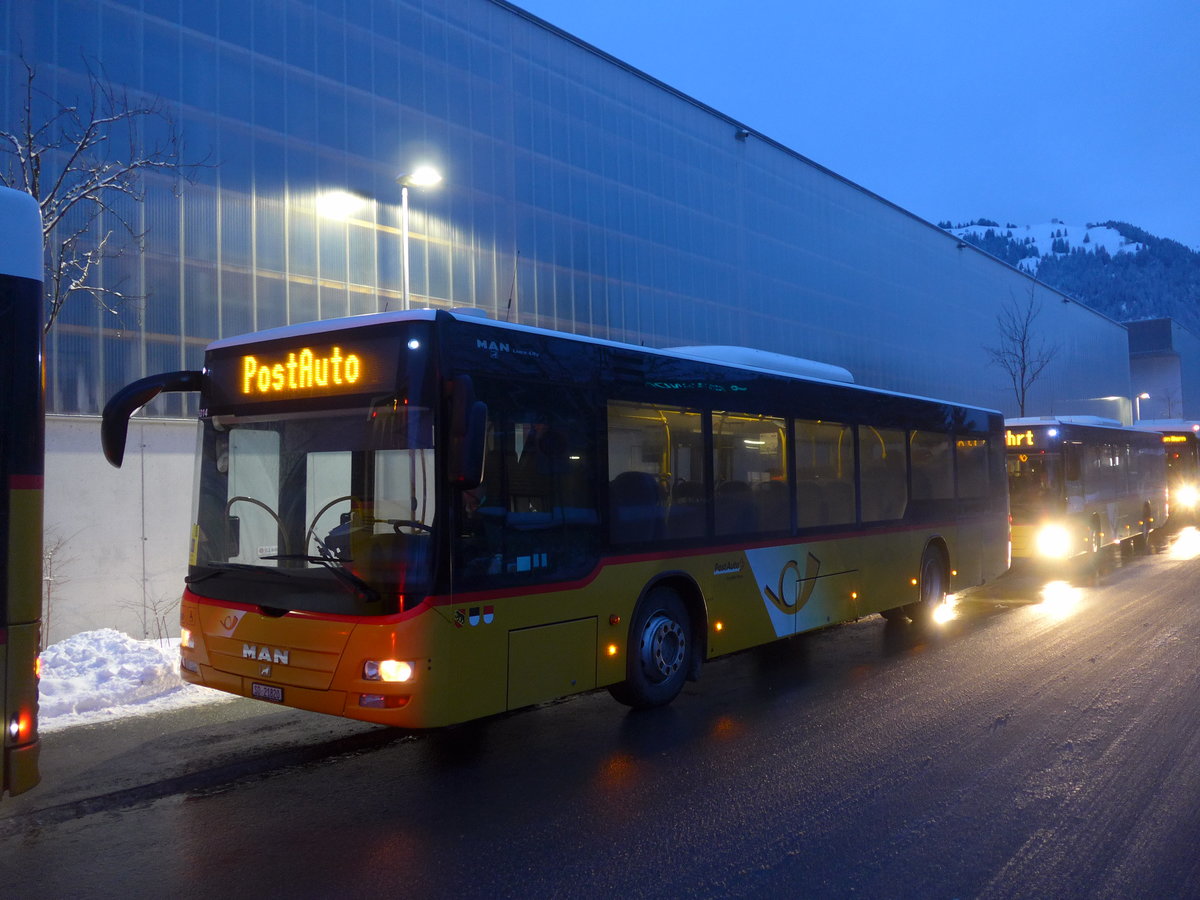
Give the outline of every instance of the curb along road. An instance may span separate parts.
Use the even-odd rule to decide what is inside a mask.
[[[114,810],[178,794],[203,791],[294,766],[309,764],[337,756],[371,751],[414,736],[396,729],[235,699],[172,711],[56,730],[42,735],[39,765],[42,783],[26,793],[0,800],[0,838],[99,812]]]

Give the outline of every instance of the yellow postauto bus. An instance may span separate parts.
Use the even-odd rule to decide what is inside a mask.
[[[1151,532],[1165,524],[1167,512],[1166,465],[1162,442],[1157,434],[1121,426],[1117,421],[1093,417],[1043,417],[1006,419],[1005,438],[1012,523],[1012,547],[1014,559],[1061,560],[1094,553],[1118,542],[1129,542],[1139,548],[1147,548]]]
[[[42,601],[42,554],[44,435],[42,379],[42,237],[40,213],[36,201],[28,194],[0,187],[0,323],[0,481],[0,551],[5,555],[0,582],[0,720],[3,730],[0,758],[0,795],[23,793],[39,782],[38,689],[38,663]]]
[[[119,465],[129,413],[163,390],[199,390],[201,407],[190,563],[182,604],[182,672],[190,682],[274,703],[405,727],[443,726],[602,687],[636,708],[669,703],[708,659],[868,614],[924,619],[952,590],[990,580],[1008,566],[1008,514],[1001,417],[997,412],[857,387],[843,370],[736,348],[649,349],[498,322],[461,312],[424,310],[350,317],[218,341],[207,348],[203,370],[148,377],[117,393],[104,412],[105,455]]]
[[[1169,512],[1168,529],[1175,531],[1187,526],[1197,524],[1197,513],[1200,508],[1200,422],[1159,420],[1139,423],[1136,427],[1159,435],[1165,452],[1167,471],[1168,505]]]

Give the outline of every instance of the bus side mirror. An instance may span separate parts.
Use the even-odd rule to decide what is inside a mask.
[[[447,473],[451,484],[459,489],[470,490],[482,483],[487,422],[487,405],[476,399],[470,376],[462,375],[453,379],[449,386],[449,409],[448,456]]]
[[[101,442],[105,457],[113,466],[119,468],[122,464],[127,439],[128,421],[131,415],[163,391],[200,391],[201,373],[197,371],[180,371],[152,376],[135,381],[118,391],[108,402],[103,410],[101,428]]]

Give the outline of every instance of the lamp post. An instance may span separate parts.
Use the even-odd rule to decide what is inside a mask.
[[[410,309],[410,277],[408,187],[434,187],[442,181],[442,174],[430,165],[420,165],[410,173],[399,175],[395,180],[401,187],[402,227],[402,308],[406,310]]]
[[[1150,400],[1150,396],[1144,390],[1139,395],[1133,398],[1133,424],[1135,425],[1141,421],[1141,401]]]

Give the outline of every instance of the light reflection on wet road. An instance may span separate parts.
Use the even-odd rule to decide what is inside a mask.
[[[1200,617],[1195,595],[1200,540],[1193,531],[1160,555],[1115,560],[1102,574],[1054,584],[1025,575],[965,598],[941,627],[929,630],[891,625],[876,617],[715,662],[670,708],[634,714],[597,693],[229,785],[10,836],[0,856],[6,871],[39,872],[33,895],[210,895],[219,884],[242,896],[402,894],[417,897],[760,896],[769,893],[832,897],[1199,896],[1200,874],[1192,844],[1200,829],[1200,683],[1195,646]]]

